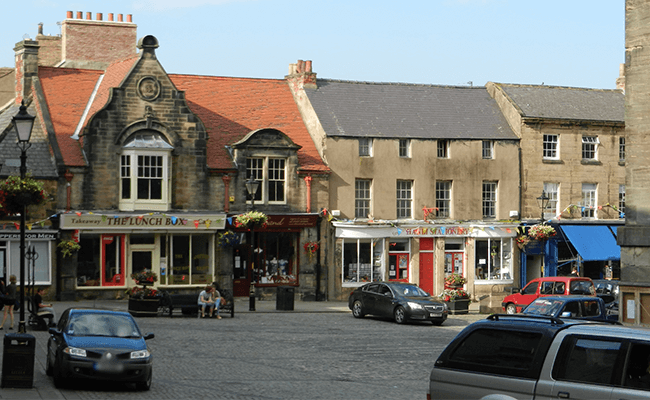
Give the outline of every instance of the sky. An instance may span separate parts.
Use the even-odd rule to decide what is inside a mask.
[[[318,78],[359,81],[481,86],[493,82],[614,89],[620,66],[624,61],[625,29],[625,0],[340,0],[113,0],[107,1],[23,0],[3,3],[2,30],[0,37],[0,67],[14,67],[14,45],[25,37],[35,38],[41,21],[45,35],[58,35],[67,11],[92,13],[92,20],[101,12],[107,21],[109,13],[132,15],[139,37],[154,35],[161,44],[156,53],[166,72],[196,75],[282,79],[288,72],[289,64],[302,60],[311,60]]]

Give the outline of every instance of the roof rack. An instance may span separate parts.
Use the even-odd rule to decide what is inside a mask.
[[[562,325],[566,323],[562,319],[550,316],[540,315],[516,314],[492,314],[487,317],[487,319],[493,321],[497,321],[501,319],[522,319],[533,320],[537,322],[542,321],[547,321],[553,324]]]

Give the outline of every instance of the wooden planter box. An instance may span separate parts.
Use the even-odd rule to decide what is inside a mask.
[[[461,314],[468,314],[469,310],[470,299],[461,299],[457,300],[454,300],[446,302],[449,309],[450,314],[454,315]]]
[[[134,298],[130,298],[128,302],[128,312],[132,315],[136,317],[154,317],[158,315],[159,302],[159,298],[146,298],[140,299]]]

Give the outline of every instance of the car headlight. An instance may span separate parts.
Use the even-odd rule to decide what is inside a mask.
[[[130,353],[130,358],[133,359],[140,359],[147,358],[150,356],[150,352],[147,350],[141,350],[137,351],[134,351]]]
[[[418,310],[423,309],[423,306],[421,304],[413,302],[409,302],[407,303],[410,308],[414,310]]]
[[[74,356],[83,357],[87,357],[87,355],[86,350],[78,348],[71,347],[67,347],[62,351],[65,353]]]

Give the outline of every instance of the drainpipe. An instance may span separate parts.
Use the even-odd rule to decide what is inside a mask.
[[[306,208],[306,212],[309,213],[311,212],[311,185],[312,177],[309,175],[304,178],[304,179],[306,183],[307,191]]]
[[[316,256],[317,256],[316,271],[316,288],[315,301],[323,301],[323,296],[321,296],[321,247],[322,249],[321,242],[321,224],[322,218],[320,212],[317,218],[316,229],[317,227],[316,236],[316,240],[319,245]]]
[[[229,198],[229,186],[231,181],[231,177],[227,174],[222,176],[222,180],[224,184],[224,191],[225,195],[224,202],[224,212],[227,213],[229,212],[229,203],[230,205]]]
[[[68,170],[67,169],[64,175],[64,176],[67,182],[66,187],[67,194],[66,205],[66,212],[69,212],[71,208],[71,182],[75,175]]]

